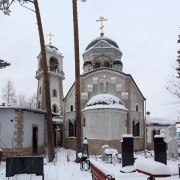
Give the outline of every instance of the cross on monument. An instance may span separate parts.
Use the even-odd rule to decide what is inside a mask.
[[[49,36],[49,42],[50,40],[49,44],[51,44],[52,36],[55,36],[51,33],[50,33],[46,36]]]
[[[104,84],[103,85],[103,92],[106,92],[106,88],[108,83],[110,83],[110,80],[106,78],[106,74],[105,76],[104,74],[103,79],[100,79],[100,83]]]
[[[101,24],[101,25],[99,29],[101,29],[101,31],[100,36],[103,37],[104,35],[103,30],[104,26],[103,25],[103,21],[107,21],[109,19],[105,19],[102,15],[101,18],[100,16],[98,20],[95,21],[102,23]]]

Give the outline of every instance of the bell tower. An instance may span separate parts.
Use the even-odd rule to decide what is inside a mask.
[[[51,45],[46,45],[45,50],[46,48],[46,57],[48,69],[49,80],[50,86],[51,106],[52,112],[61,115],[63,114],[63,101],[62,101],[64,97],[63,92],[63,82],[61,82],[65,79],[63,69],[63,57],[56,47],[50,44]],[[40,53],[37,58],[38,60],[38,69],[36,72],[36,79],[38,80],[37,95],[37,105],[38,109],[46,110],[45,100],[44,81],[43,77],[42,58],[41,53]]]

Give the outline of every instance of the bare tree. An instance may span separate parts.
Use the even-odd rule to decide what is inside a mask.
[[[169,80],[168,81],[168,86],[167,89],[169,93],[170,91],[170,93],[176,100],[176,101],[180,103],[180,79],[175,77],[173,77]]]
[[[37,95],[35,94],[30,98],[29,98],[27,103],[28,107],[32,108],[36,108],[37,106]]]
[[[17,104],[18,106],[22,106],[26,107],[27,105],[27,103],[26,98],[24,94],[19,94],[17,98]]]
[[[17,101],[16,97],[15,90],[11,81],[9,80],[7,83],[6,87],[2,90],[2,99],[6,100],[5,101],[6,106],[15,106],[17,105]]]
[[[49,80],[47,63],[46,58],[46,54],[45,47],[43,30],[42,26],[40,13],[39,9],[38,0],[17,0],[22,6],[35,12],[36,16],[39,34],[41,50],[42,60],[43,72],[45,89],[46,103],[46,109],[47,131],[48,143],[47,141],[48,154],[49,162],[51,162],[53,161],[55,156],[53,140],[53,134],[52,119],[51,104],[50,93]],[[13,2],[16,2],[16,0],[0,0],[0,10],[2,10],[3,11],[5,15],[10,15],[10,7]],[[36,10],[33,10],[24,6],[25,3],[29,3],[30,2],[34,4],[34,9]]]

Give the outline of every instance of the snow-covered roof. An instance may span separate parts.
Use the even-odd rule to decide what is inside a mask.
[[[99,94],[97,95],[92,97],[88,102],[85,107],[82,111],[95,109],[102,109],[106,108],[111,109],[118,109],[128,111],[123,104],[119,98],[114,96],[115,95],[107,94]]]
[[[47,50],[54,53],[61,55],[61,53],[57,50],[59,49],[52,45],[46,45],[45,48],[46,46],[46,50]]]
[[[9,109],[22,110],[31,112],[35,112],[45,114],[46,112],[46,111],[39,109],[31,108],[20,106],[0,106],[0,109]]]
[[[47,113],[46,112],[45,110],[37,109],[38,108],[33,108],[22,106],[0,106],[0,110],[3,109],[10,109],[19,110],[31,112],[43,114]],[[58,118],[62,119],[62,116],[61,116],[56,113],[53,113],[52,111],[53,118],[59,119]]]
[[[154,117],[146,116],[146,124],[151,125],[175,125],[175,122],[169,119],[165,118],[158,117]]]

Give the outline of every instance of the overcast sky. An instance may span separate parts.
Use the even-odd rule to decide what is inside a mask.
[[[177,57],[177,51],[180,46],[180,44],[177,44],[178,34],[180,34],[180,0],[87,0],[85,3],[78,0],[79,34],[81,73],[83,63],[82,54],[88,44],[100,34],[99,28],[100,24],[95,21],[102,15],[109,20],[104,23],[104,30],[105,36],[115,40],[123,54],[122,59],[124,67],[123,72],[131,74],[147,101],[147,111],[151,111],[151,116],[173,118],[178,118],[176,111],[178,106],[166,91],[167,81],[173,71],[172,67]],[[0,11],[0,58],[11,63],[11,66],[4,69],[0,69],[0,104],[3,102],[2,97],[2,90],[6,85],[8,80],[12,81],[17,94],[24,94],[28,97],[32,96],[37,91],[37,81],[35,78],[37,67],[37,56],[40,51],[40,46],[35,14],[31,11],[22,7],[18,3],[14,3],[11,7],[11,16],[6,16]],[[52,44],[57,47],[64,57],[64,70],[66,79],[64,81],[64,94],[65,96],[74,81],[74,50],[72,12],[72,0],[39,0],[39,3],[43,26],[45,40],[46,44],[50,43],[46,35],[51,32],[54,36],[52,40]],[[30,3],[28,7],[33,7]]]

